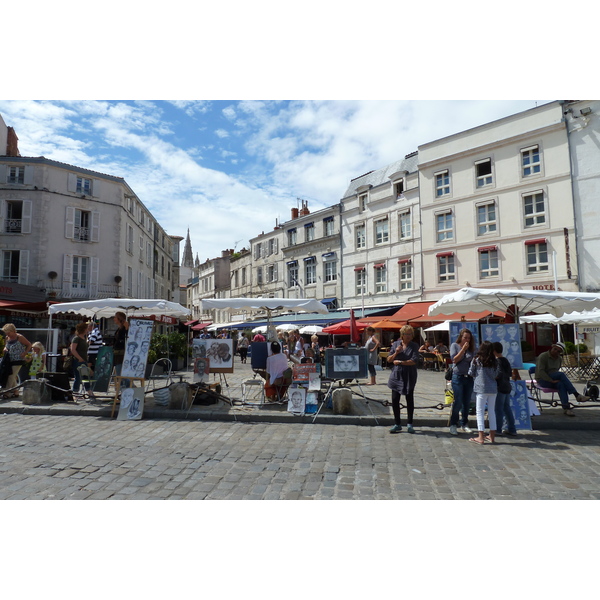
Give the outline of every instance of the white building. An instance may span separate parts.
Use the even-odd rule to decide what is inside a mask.
[[[575,247],[574,215],[568,140],[562,102],[553,102],[548,104],[419,146],[419,181],[421,206],[424,300],[437,300],[444,294],[465,286],[482,287],[505,287],[527,289],[554,289],[555,281],[561,290],[578,291],[577,262],[573,254]]]
[[[562,106],[568,129],[571,158],[572,181],[575,210],[576,244],[571,246],[572,262],[577,257],[580,290],[584,292],[596,292],[600,291],[600,223],[600,100],[568,102]]]
[[[64,301],[115,296],[172,299],[179,283],[174,272],[174,240],[166,233],[133,191],[123,179],[40,157],[0,156],[0,249],[2,261],[1,280],[35,287],[46,292],[47,297]]]
[[[421,229],[419,221],[419,197],[417,163],[418,158],[416,152],[381,169],[367,173],[352,180],[341,201],[342,209],[341,254],[343,258],[342,269],[342,294],[344,308],[357,307],[371,308],[400,305],[421,295]]]
[[[324,303],[332,310],[339,307],[341,295],[341,272],[340,237],[341,225],[340,206],[336,205],[311,213],[306,202],[302,201],[302,209],[292,208],[292,219],[282,224],[283,238],[282,267],[281,287],[284,297],[295,298],[314,298]]]

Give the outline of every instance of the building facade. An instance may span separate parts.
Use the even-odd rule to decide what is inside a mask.
[[[367,173],[352,180],[341,201],[342,210],[341,217],[342,295],[344,308],[369,308],[401,305],[411,299],[420,298],[422,277],[421,250],[421,231],[419,213],[419,182],[417,168],[418,157],[416,152],[381,169]]]
[[[92,299],[113,296],[172,299],[179,284],[173,261],[175,240],[169,236],[123,179],[40,157],[0,156],[0,249],[2,261],[1,280],[35,287],[46,292],[47,298],[63,301]]]
[[[568,136],[561,102],[554,102],[419,146],[419,183],[421,208],[424,300],[437,300],[444,294],[466,286],[550,290],[556,287],[568,291],[578,291],[578,274],[575,256],[575,229]]]

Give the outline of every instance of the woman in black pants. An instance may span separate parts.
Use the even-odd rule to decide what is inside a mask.
[[[398,433],[402,430],[400,415],[400,396],[405,394],[407,405],[407,430],[410,434],[415,432],[412,424],[414,409],[414,390],[417,379],[417,367],[422,360],[419,350],[419,346],[413,341],[414,331],[410,325],[405,325],[400,330],[400,338],[392,344],[388,358],[388,362],[394,365],[393,369],[388,382],[388,386],[392,391],[392,403],[395,425],[390,429],[390,433]]]

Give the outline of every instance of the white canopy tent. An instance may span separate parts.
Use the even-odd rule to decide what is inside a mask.
[[[492,311],[503,311],[517,318],[518,314],[542,310],[561,317],[566,311],[579,311],[600,308],[600,294],[592,293],[553,291],[546,291],[511,289],[485,289],[467,287],[446,295],[434,304],[430,306],[428,312],[430,316],[477,311],[487,308]],[[516,307],[515,315],[511,309],[512,305]]]
[[[431,327],[424,329],[425,332],[429,332],[444,331],[448,332],[449,330],[450,325],[450,321],[443,321]]]
[[[157,316],[170,316],[176,318],[187,318],[190,314],[190,310],[178,303],[157,299],[107,298],[103,299],[53,304],[48,307],[50,322],[54,313],[73,313],[87,317],[102,318],[113,317],[116,312],[124,312],[128,317]]]

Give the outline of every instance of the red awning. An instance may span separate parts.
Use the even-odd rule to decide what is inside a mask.
[[[477,321],[488,317],[492,315],[497,317],[504,318],[507,313],[500,311],[496,311],[492,313],[491,311],[484,311],[480,312],[469,312],[462,314],[457,312],[450,315],[438,315],[433,317],[425,315],[410,322],[416,326],[421,326],[426,324],[443,322],[444,321]]]
[[[411,261],[410,257],[405,259],[402,259],[398,260],[398,264],[403,264],[410,263]]]
[[[435,303],[434,301],[423,301],[421,302],[413,302],[405,304],[402,308],[388,318],[393,321],[398,321],[402,323],[408,323],[415,319],[423,316],[427,316],[429,307]]]
[[[191,327],[192,330],[197,331],[204,329],[213,323],[209,322],[205,322],[203,323],[199,323]]]
[[[455,252],[451,251],[447,251],[445,252],[441,252],[436,254],[436,257],[446,257],[453,256]]]
[[[526,245],[530,245],[543,244],[547,243],[547,239],[545,238],[537,238],[539,239],[527,240],[523,243]]]
[[[195,320],[188,321],[183,323],[184,326],[192,326],[198,323],[199,321],[199,319],[195,319]]]
[[[374,264],[374,268],[383,268],[385,265],[385,263],[376,263],[378,264]]]
[[[365,269],[365,267],[363,266],[359,267],[355,267],[354,270],[355,271],[364,271]]]
[[[487,246],[481,247],[478,248],[478,252],[492,251],[496,251],[497,249],[497,245],[491,245]]]

